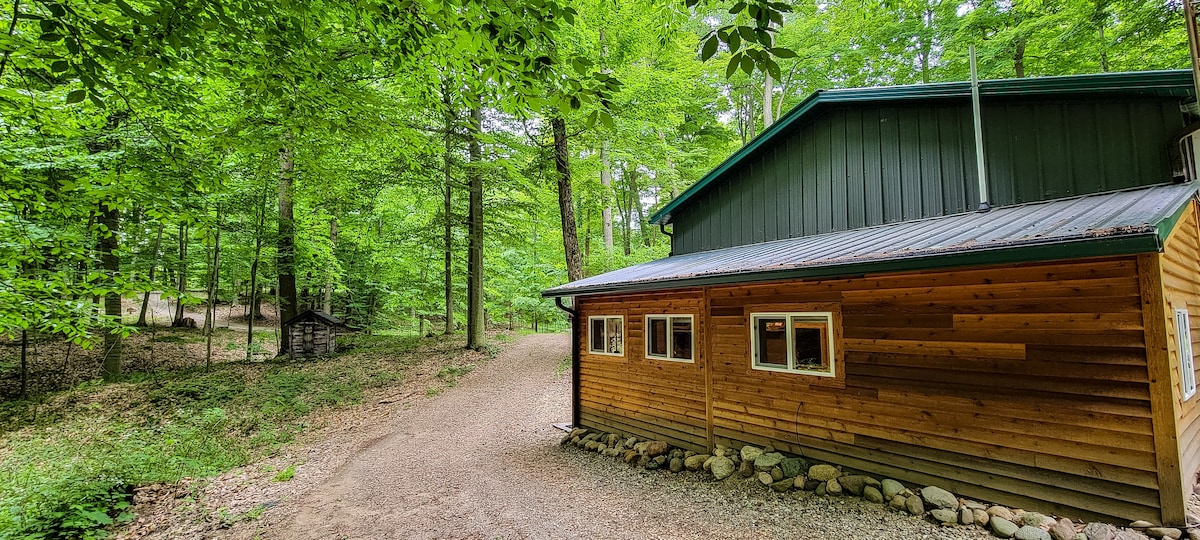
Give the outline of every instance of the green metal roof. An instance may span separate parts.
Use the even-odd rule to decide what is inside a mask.
[[[1163,185],[991,209],[987,213],[973,212],[673,256],[594,276],[542,291],[544,297],[560,297],[786,279],[827,278],[880,273],[1122,255],[1160,251],[1186,205],[1197,196],[1195,183]]]
[[[771,143],[776,137],[790,132],[810,119],[821,108],[830,104],[864,102],[914,102],[934,100],[967,100],[972,95],[969,81],[883,87],[822,90],[815,92],[652,216],[650,223],[670,223],[672,214],[694,197],[720,181],[745,159]],[[1008,97],[1077,96],[1084,97],[1131,96],[1187,97],[1194,93],[1191,70],[1173,70],[1049,77],[990,80],[980,81],[981,96],[985,98]]]

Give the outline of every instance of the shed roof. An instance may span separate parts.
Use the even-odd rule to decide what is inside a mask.
[[[284,322],[282,326],[289,326],[295,323],[305,321],[319,321],[332,326],[339,326],[343,325],[343,321],[332,316],[320,310],[314,310],[310,309],[302,312]]]
[[[651,290],[782,279],[843,277],[872,273],[921,270],[959,266],[997,264],[1118,255],[1159,251],[1186,204],[1196,196],[1197,185],[1187,182],[997,208],[985,213],[973,212],[673,256],[594,276],[542,291],[543,296],[554,297]]]
[[[832,104],[862,102],[919,102],[971,99],[971,85],[969,81],[880,87],[820,90],[812,94],[673,200],[650,217],[650,223],[671,223],[673,214],[690,200],[724,177],[744,159],[752,155],[778,137],[791,132],[812,119],[824,108]],[[1128,97],[1132,96],[1187,97],[1194,93],[1191,70],[1154,71],[990,80],[979,81],[981,98],[1001,98],[1066,96],[1089,97]]]

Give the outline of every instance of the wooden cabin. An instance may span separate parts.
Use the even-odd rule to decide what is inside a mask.
[[[1200,425],[1194,357],[1200,313],[1200,243],[1191,124],[1196,120],[1191,72],[1172,71],[981,81],[980,102],[987,184],[980,189],[969,83],[820,91],[809,98],[654,215],[651,222],[673,225],[672,256],[548,289],[545,297],[573,298],[575,425],[663,440],[698,451],[749,442],[912,483],[942,486],[964,496],[1073,517],[1185,523],[1185,503],[1200,470]]]
[[[295,358],[312,357],[336,353],[336,329],[343,326],[343,322],[319,310],[309,309],[288,320],[283,325],[290,337],[290,349],[288,353],[290,357]]]

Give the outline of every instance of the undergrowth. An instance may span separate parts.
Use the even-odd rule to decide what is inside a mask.
[[[0,539],[90,539],[107,537],[110,526],[133,519],[130,506],[135,486],[213,476],[272,454],[309,428],[306,416],[318,410],[360,403],[367,389],[401,383],[410,357],[396,354],[414,349],[420,343],[417,338],[394,336],[357,336],[349,352],[334,357],[307,361],[219,364],[208,372],[196,369],[134,376],[119,384],[88,383],[31,400],[0,402]],[[467,371],[456,367],[446,369],[442,380],[450,382]],[[277,481],[288,481],[295,472],[294,465],[276,476]]]

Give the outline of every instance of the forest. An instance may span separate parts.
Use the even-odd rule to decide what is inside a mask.
[[[0,336],[21,350],[20,359],[1,363],[8,397],[28,392],[26,350],[31,344],[57,342],[95,352],[97,376],[122,377],[122,340],[153,325],[210,327],[213,317],[185,317],[184,307],[233,313],[250,328],[242,350],[248,359],[260,348],[254,327],[263,302],[279,308],[273,325],[307,308],[322,309],[362,332],[466,333],[468,347],[477,348],[487,326],[560,328],[565,318],[538,291],[563,282],[668,255],[670,233],[647,224],[646,217],[816,89],[965,80],[968,46],[977,46],[984,79],[1187,67],[1188,57],[1181,0],[832,0],[813,2],[658,0],[524,0],[501,4],[472,0],[354,1],[14,0],[0,22]],[[152,295],[175,309],[146,317]]]

